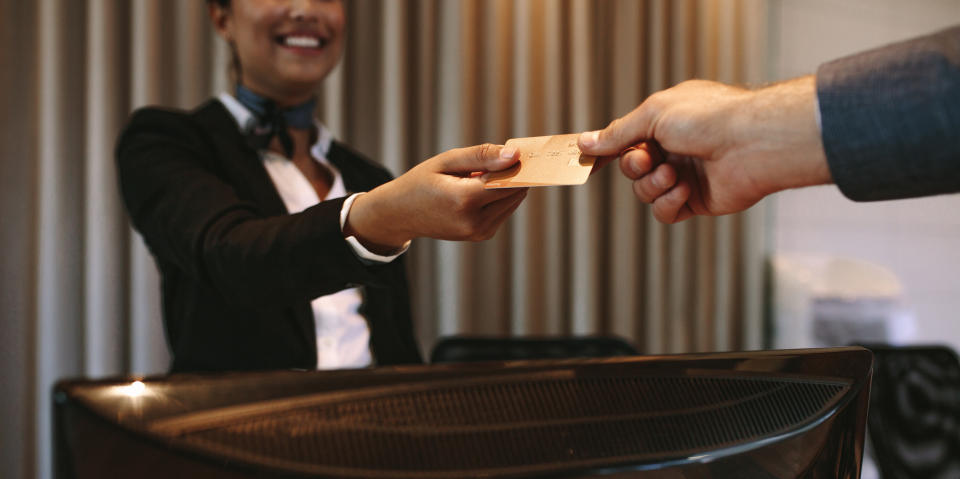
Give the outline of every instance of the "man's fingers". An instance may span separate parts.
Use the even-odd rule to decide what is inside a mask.
[[[613,120],[605,129],[582,133],[578,140],[579,148],[586,154],[597,156],[605,156],[617,154],[626,148],[646,139],[650,139],[651,126],[655,113],[649,101],[645,101],[630,113],[620,118]]]
[[[514,146],[507,147],[491,144],[484,144],[469,147],[450,150],[435,157],[437,161],[436,168],[443,173],[463,175],[475,172],[496,171],[505,169],[513,165],[520,158],[517,150]]]
[[[601,169],[609,163],[619,158],[615,156],[604,156],[602,157],[597,157],[593,167],[591,170],[590,175],[592,175]]]
[[[620,166],[621,170],[626,177],[635,180],[648,173],[657,165],[664,161],[663,155],[656,146],[648,142],[645,142],[629,148],[621,155]]]
[[[693,216],[693,212],[687,203],[691,194],[691,189],[688,183],[681,181],[673,188],[655,200],[652,204],[653,215],[659,221],[663,223],[671,224],[683,221]]]
[[[677,183],[677,174],[675,168],[671,165],[667,163],[663,163],[656,168],[653,172],[642,176],[633,183],[633,189],[638,199],[643,202],[648,203],[652,203],[658,198],[668,192]]]

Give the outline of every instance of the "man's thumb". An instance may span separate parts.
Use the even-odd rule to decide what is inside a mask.
[[[627,148],[635,145],[649,138],[650,122],[650,109],[642,104],[631,112],[623,117],[613,120],[605,129],[581,133],[578,140],[578,146],[584,154],[595,156],[608,156],[617,155]]]

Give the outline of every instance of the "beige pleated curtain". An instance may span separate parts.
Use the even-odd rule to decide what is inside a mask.
[[[227,47],[211,33],[202,0],[43,0],[36,2],[0,0],[3,117],[0,172],[0,249],[0,339],[3,429],[0,456],[3,477],[51,477],[50,390],[55,379],[164,372],[168,359],[160,321],[159,282],[153,261],[127,222],[118,196],[112,154],[115,137],[132,108],[149,104],[188,108],[229,87]],[[399,174],[420,161],[449,148],[521,137],[597,129],[636,106],[651,92],[693,77],[754,84],[765,80],[766,6],[762,0],[440,1],[348,0],[348,46],[342,63],[322,87],[319,115],[337,136]],[[627,182],[613,164],[581,187],[536,189],[493,240],[475,245],[419,239],[408,254],[418,331],[425,353],[440,336],[455,334],[540,335],[618,335],[631,341],[644,353],[760,348],[763,228],[759,213],[693,221],[669,227],[653,222],[647,206],[637,203]]]

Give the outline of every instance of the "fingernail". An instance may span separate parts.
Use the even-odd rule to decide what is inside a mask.
[[[518,149],[514,146],[506,146],[501,149],[500,154],[500,158],[505,159],[512,159],[515,155]]]
[[[598,129],[597,131],[585,132],[580,135],[579,140],[581,146],[586,147],[592,147],[599,143],[599,135],[600,131]]]

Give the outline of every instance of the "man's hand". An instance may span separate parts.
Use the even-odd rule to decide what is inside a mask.
[[[583,133],[578,144],[584,153],[601,157],[620,156],[621,171],[633,181],[634,192],[641,201],[652,204],[654,216],[663,223],[675,223],[696,215],[722,215],[741,211],[751,206],[768,194],[788,188],[831,182],[816,117],[815,105],[816,89],[814,76],[808,76],[753,91],[702,80],[691,80],[652,95],[632,112],[614,121],[603,130]]]
[[[344,230],[346,234],[356,236],[361,243],[374,250],[389,251],[398,249],[409,240],[418,237],[429,237],[438,239],[479,241],[491,238],[526,196],[527,189],[486,190],[479,174],[508,168],[520,158],[516,149],[489,144],[451,150],[424,161],[401,176],[358,197],[351,208]]]

